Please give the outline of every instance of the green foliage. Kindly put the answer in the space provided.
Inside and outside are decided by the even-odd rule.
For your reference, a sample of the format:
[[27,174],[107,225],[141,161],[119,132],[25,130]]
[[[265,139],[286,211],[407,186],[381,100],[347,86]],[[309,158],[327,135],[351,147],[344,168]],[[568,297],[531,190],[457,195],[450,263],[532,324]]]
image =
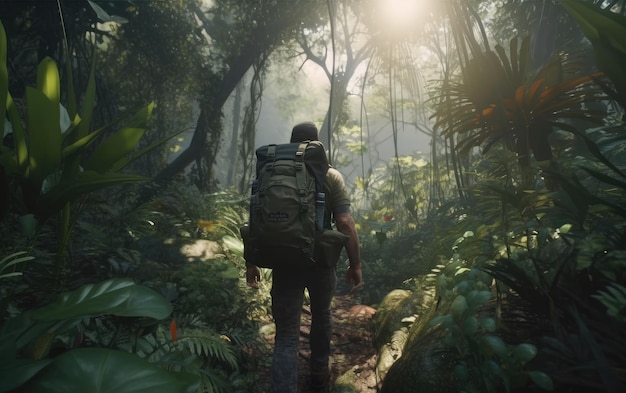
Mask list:
[[[26,391],[38,391],[57,392],[78,390],[77,386],[90,390],[127,392],[153,388],[184,392],[197,390],[198,380],[191,375],[179,373],[168,373],[134,355],[111,349],[97,348],[74,348],[81,344],[80,336],[70,345],[64,345],[60,356],[52,357],[52,349],[63,342],[62,337],[73,331],[80,321],[106,314],[118,317],[150,319],[154,321],[165,318],[171,313],[171,304],[161,296],[146,287],[140,286],[127,279],[114,279],[95,284],[89,284],[67,293],[63,293],[56,301],[46,306],[16,315],[5,321],[0,329],[0,345],[2,356],[1,380],[0,391],[7,392],[23,385]],[[115,374],[114,378],[100,378],[108,373]]]
[[439,288],[438,294],[452,299],[449,308],[449,313],[437,316],[430,321],[431,326],[440,324],[445,331],[443,342],[455,351],[459,363],[455,366],[454,371],[460,391],[471,392],[497,392],[502,384],[507,392],[526,386],[529,379],[544,390],[553,390],[553,382],[543,371],[527,370],[528,363],[536,357],[537,350],[534,345],[526,343],[514,345],[507,344],[496,334],[496,322],[487,310],[487,304],[492,298],[490,287],[491,278],[477,269],[456,269],[453,277],[445,278],[446,284]]
[[[105,127],[89,133],[91,113],[95,104],[95,77],[92,71],[81,117],[78,113],[69,113],[71,123],[65,128],[61,128],[60,78],[56,63],[47,57],[39,65],[37,77],[37,87],[28,87],[26,97],[28,128],[23,128],[18,109],[7,89],[0,90],[0,96],[7,96],[7,108],[16,146],[12,149],[2,146],[0,153],[0,161],[8,177],[14,181],[23,194],[23,205],[14,213],[21,214],[33,213],[40,221],[44,221],[87,193],[112,186],[145,180],[141,177],[117,173],[131,160],[127,156],[136,146],[143,131],[142,126],[148,121],[152,108],[151,104],[137,113],[128,125],[103,141],[86,163],[82,162],[87,151],[94,146],[95,140],[109,128]],[[84,171],[79,167],[85,164]],[[7,45],[5,40],[0,45]]]
[[476,54],[462,70],[461,81],[445,80],[438,97],[434,116],[436,120],[435,129],[450,137],[456,138],[458,150],[465,156],[476,146],[487,151],[496,143],[516,153],[521,175],[521,182],[527,187],[531,187],[530,166],[530,157],[534,156],[537,161],[549,161],[553,158],[552,147],[549,137],[555,128],[578,134],[577,128],[567,121],[580,119],[600,125],[605,114],[604,107],[600,103],[607,98],[595,83],[602,75],[583,72],[580,66],[581,58],[570,50],[567,57],[554,56],[537,70],[532,69],[529,37],[518,43],[518,38],[510,40],[509,54],[502,46],[496,45],[494,50]]
[[[50,273],[54,276],[55,291],[62,290],[67,281],[68,249],[72,232],[77,219],[80,205],[88,194],[111,187],[142,181],[146,178],[120,173],[129,163],[152,150],[169,138],[166,138],[135,152],[151,114],[154,104],[144,107],[131,117],[121,118],[96,130],[91,130],[92,115],[96,101],[95,62],[90,69],[89,80],[79,113],[73,88],[71,61],[67,62],[67,91],[69,113],[61,104],[61,81],[56,63],[49,58],[44,58],[38,66],[36,87],[28,87],[26,91],[25,110],[26,122],[22,120],[18,106],[11,96],[5,79],[6,49],[7,43],[3,28],[0,37],[0,49],[3,67],[0,71],[0,96],[6,104],[6,111],[13,137],[13,146],[0,145],[0,167],[2,192],[7,195],[3,200],[2,217],[19,217],[20,227],[26,240],[33,244],[49,219],[54,218],[58,233],[56,241],[56,269]],[[9,220],[3,220],[3,230],[9,231],[14,230]],[[2,136],[5,136],[4,108],[3,104]],[[110,128],[125,123],[116,131],[110,134]],[[60,121],[67,115],[68,121]]]
[[[34,259],[34,257],[27,255],[27,252],[23,251],[6,256],[0,262],[0,280],[19,276],[23,274],[19,271],[15,271],[17,264],[24,263]],[[12,272],[2,273],[13,266]]]
[[199,392],[232,392],[228,377],[230,373],[238,371],[239,367],[239,359],[236,354],[236,345],[226,336],[217,334],[210,327],[192,319],[178,318],[173,321],[169,331],[165,331],[161,326],[152,333],[138,338],[136,342],[121,343],[120,348],[125,350],[134,351],[141,357],[169,371],[195,374],[200,380]]
[[571,14],[578,23],[586,36],[592,42],[598,64],[603,71],[607,73],[615,87],[616,91],[613,96],[626,110],[626,79],[622,70],[622,66],[626,60],[626,17],[611,11],[608,7],[604,9],[597,5],[577,0],[559,0],[558,2]]
[[600,301],[607,309],[607,314],[621,323],[626,325],[626,288],[620,284],[614,283],[608,285],[605,290],[600,290],[592,296]]
[[124,352],[98,348],[82,348],[67,352],[59,356],[48,366],[41,371],[34,380],[26,385],[24,392],[41,392],[58,393],[72,391],[127,392],[145,392],[164,391],[182,393],[192,393],[197,391],[199,384],[196,376],[178,372],[169,372],[134,355]]
[[177,289],[182,295],[177,301],[177,308],[184,314],[198,314],[206,322],[221,328],[231,327],[235,324],[239,324],[247,319],[247,306],[240,285],[240,276],[243,269],[233,265],[230,261],[217,259],[193,264],[187,268],[177,273],[174,279]]

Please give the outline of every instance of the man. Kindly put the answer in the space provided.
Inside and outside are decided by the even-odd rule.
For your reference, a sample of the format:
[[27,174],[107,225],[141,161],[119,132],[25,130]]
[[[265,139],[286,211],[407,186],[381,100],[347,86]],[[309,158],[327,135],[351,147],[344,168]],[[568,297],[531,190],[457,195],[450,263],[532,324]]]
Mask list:
[[[310,338],[311,357],[310,361],[311,379],[311,388],[318,390],[324,389],[329,381],[329,361],[332,330],[331,303],[337,282],[336,267],[316,266],[297,271],[274,268],[272,282],[272,311],[276,326],[276,334],[271,376],[271,393],[297,393],[298,364],[297,358],[302,306],[305,287],[309,291],[312,318]],[[350,212],[350,202],[345,188],[343,176],[334,168],[329,168],[325,179],[326,213],[325,228],[331,229],[331,214],[337,230],[350,237],[345,246],[349,260],[349,268],[346,273],[346,281],[353,292],[363,285],[361,266],[359,241],[354,222]],[[293,128],[290,142],[295,143],[310,140],[318,140],[318,129],[312,122],[299,123]],[[258,267],[248,264],[246,274],[247,284],[257,289],[260,276]]]

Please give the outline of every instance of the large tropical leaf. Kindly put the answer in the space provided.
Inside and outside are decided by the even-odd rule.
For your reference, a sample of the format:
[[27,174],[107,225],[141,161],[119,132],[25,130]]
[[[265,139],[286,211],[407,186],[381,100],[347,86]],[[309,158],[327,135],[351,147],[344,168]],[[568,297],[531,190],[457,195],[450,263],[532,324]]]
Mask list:
[[85,285],[72,292],[61,294],[56,301],[44,307],[30,312],[31,318],[35,320],[47,321],[79,318],[102,314],[110,314],[121,316],[148,317],[158,319],[163,319],[169,316],[172,310],[171,304],[164,298],[154,291],[146,287],[137,285],[131,279],[111,279],[100,283]]
[[593,45],[599,67],[607,74],[615,86],[618,94],[616,98],[626,109],[626,75],[623,70],[626,63],[626,17],[612,12],[607,9],[603,9],[596,5],[577,0],[558,0],[561,5],[571,14],[580,26],[585,35]]
[[60,99],[60,81],[58,69],[55,62],[51,58],[45,57],[39,65],[37,72],[37,88],[28,87],[26,93],[29,136],[29,170],[28,177],[36,184],[41,184],[47,175],[55,170],[60,165],[61,159]]
[[85,165],[85,170],[93,170],[100,173],[107,172],[113,165],[135,149],[145,131],[143,128],[123,128],[100,143]]
[[157,392],[180,393],[195,393],[199,386],[199,380],[197,376],[185,373],[174,373],[158,367],[135,355],[121,351],[97,348],[84,348],[66,352],[58,357],[29,383],[25,387],[25,392],[42,393],[91,392],[108,393],[152,393]]

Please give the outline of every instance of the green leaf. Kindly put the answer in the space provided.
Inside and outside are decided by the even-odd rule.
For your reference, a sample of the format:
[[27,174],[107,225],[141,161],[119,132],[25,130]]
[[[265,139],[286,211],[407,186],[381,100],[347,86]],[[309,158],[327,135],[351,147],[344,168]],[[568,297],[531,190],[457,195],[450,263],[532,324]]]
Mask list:
[[144,133],[146,131],[141,128],[123,128],[100,143],[96,148],[93,154],[84,166],[86,170],[92,170],[101,173],[111,170],[113,165],[135,149]]
[[473,290],[468,293],[467,298],[467,303],[470,308],[475,309],[485,304],[490,299],[492,295],[490,291],[479,291]]
[[139,176],[116,173],[111,173],[101,174],[91,171],[81,172],[72,178],[57,184],[40,197],[39,201],[41,210],[45,213],[56,212],[68,202],[71,202],[82,196],[91,192],[114,186],[145,181],[147,178]]
[[174,373],[158,367],[135,355],[121,351],[97,348],[83,348],[69,351],[54,359],[53,363],[47,367],[30,383],[26,385],[25,392],[42,393],[90,392],[107,393],[152,393],[157,392],[180,393],[195,393],[199,387],[199,380],[197,376],[185,373]]
[[462,329],[464,334],[469,336],[474,334],[478,330],[479,324],[477,318],[473,316],[471,316],[467,318],[462,322]]
[[185,131],[182,128],[181,130],[165,137],[139,150],[132,154],[128,157],[125,157],[118,161],[111,169],[111,170],[116,172],[122,170],[124,167],[138,158],[150,152],[156,148],[161,145]]
[[56,63],[50,57],[45,57],[39,64],[37,72],[37,89],[43,93],[51,102],[53,104],[60,105],[60,79],[58,69]]
[[227,235],[222,238],[222,240],[228,249],[229,250],[234,254],[243,257],[244,250],[244,246],[242,240],[239,239],[232,236]]
[[94,1],[88,0],[88,4],[92,7],[99,19],[103,22],[113,22],[121,24],[127,23],[128,21],[127,19],[120,16],[114,15],[109,14],[97,4]]
[[146,126],[150,118],[151,118],[153,109],[156,103],[152,102],[151,103],[142,108],[137,112],[133,116],[129,122],[125,127],[132,128],[142,128]]
[[462,295],[458,295],[453,301],[451,305],[451,308],[452,314],[456,319],[460,319],[464,313],[468,310],[468,305],[466,300],[464,296]]
[[522,364],[525,364],[534,358],[537,354],[537,350],[535,346],[527,343],[523,343],[516,346],[513,352],[514,358]]
[[626,105],[626,77],[623,71],[623,65],[626,60],[626,17],[594,4],[569,0],[559,0],[560,4],[572,15],[581,28],[583,32],[592,44],[599,67],[609,76],[617,92],[617,98],[622,105]]
[[3,362],[0,366],[0,393],[3,393],[11,391],[21,386],[29,380],[42,369],[50,364],[51,360],[47,359],[43,360],[21,359],[17,359],[7,362]]
[[490,317],[485,317],[487,318],[482,318],[480,321],[480,326],[488,332],[495,332],[496,328],[496,324],[494,319]]
[[59,168],[61,161],[61,150],[60,109],[59,104],[52,101],[42,92],[28,86],[26,95],[28,124],[29,144],[29,170],[26,176],[37,184],[41,184],[46,177],[55,170]]
[[[4,271],[10,267],[20,263],[23,263],[35,259],[31,256],[28,256],[26,251],[14,253],[0,260],[0,273]],[[0,274],[0,278],[6,278],[10,276],[7,274]],[[17,276],[22,273],[17,272]],[[8,273],[11,274],[13,273]]]
[[17,166],[22,170],[26,169],[28,162],[28,147],[26,141],[26,133],[22,123],[18,109],[11,96],[10,93],[7,93],[7,114],[13,128],[14,139],[17,162]]
[[545,390],[551,391],[555,388],[553,382],[549,376],[543,372],[539,371],[529,371],[528,374],[531,379],[536,385]]
[[171,304],[164,298],[153,290],[136,284],[131,279],[111,279],[100,283],[85,285],[71,292],[63,293],[51,304],[30,312],[30,316],[35,320],[46,321],[80,318],[100,314],[110,314],[129,317],[148,317],[158,319],[164,319],[169,316],[172,310]]
[[503,340],[499,337],[491,335],[486,335],[481,338],[484,345],[488,348],[494,353],[502,358],[502,357],[506,356],[507,348],[506,350],[506,345]]

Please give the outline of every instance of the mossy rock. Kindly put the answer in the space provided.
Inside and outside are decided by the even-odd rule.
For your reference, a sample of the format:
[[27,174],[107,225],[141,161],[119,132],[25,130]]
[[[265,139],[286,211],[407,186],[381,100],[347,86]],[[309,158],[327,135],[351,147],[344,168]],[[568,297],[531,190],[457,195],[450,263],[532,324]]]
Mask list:
[[377,350],[378,356],[376,371],[380,378],[384,379],[387,373],[392,366],[402,355],[407,342],[409,342],[417,324],[420,331],[427,323],[433,308],[434,299],[431,286],[424,285],[422,290],[413,291],[401,290],[395,290],[391,292],[383,299],[375,317],[374,322],[376,331],[374,339],[374,344]]
[[413,320],[420,320],[422,316],[428,313],[434,303],[434,288],[421,280],[418,284],[418,290],[413,291],[397,289],[392,291],[385,297],[377,308],[377,312],[373,320],[375,329],[374,344],[378,351],[379,351],[389,342],[396,331],[411,325]]
[[412,313],[414,308],[411,299],[411,291],[397,289],[392,291],[384,297],[378,308],[373,320],[375,329],[374,344],[378,351],[390,340],[394,332],[402,327],[402,319]]
[[451,393],[457,391],[453,369],[456,363],[455,357],[444,345],[439,331],[429,331],[404,349],[402,356],[397,360],[389,370],[383,382],[380,393]]

